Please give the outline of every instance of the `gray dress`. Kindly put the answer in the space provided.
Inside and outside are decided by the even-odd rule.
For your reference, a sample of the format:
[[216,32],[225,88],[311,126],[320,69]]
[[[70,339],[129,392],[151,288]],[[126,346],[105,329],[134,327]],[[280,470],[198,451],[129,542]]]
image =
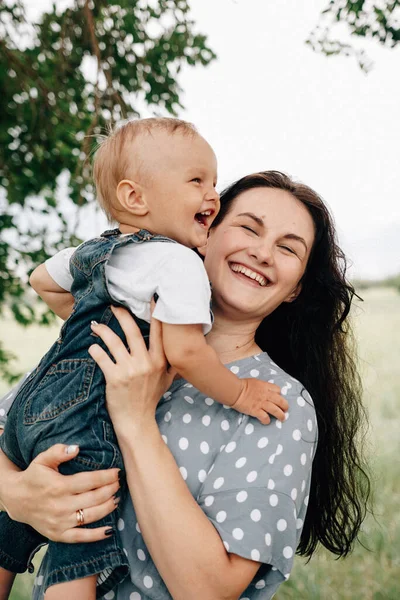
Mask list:
[[[272,597],[280,583],[289,577],[307,509],[312,464],[317,438],[316,416],[311,398],[302,385],[273,363],[265,352],[230,364],[229,368],[240,377],[255,377],[278,384],[290,404],[286,420],[283,424],[272,418],[270,425],[264,426],[255,419],[241,414],[206,397],[185,380],[176,380],[157,406],[157,421],[163,438],[174,456],[181,473],[194,497],[218,532],[227,550],[240,556],[261,562],[262,566],[246,590],[240,596],[241,600],[267,600]],[[130,565],[130,576],[115,589],[104,596],[104,600],[166,600],[172,598],[161,578],[145,546],[130,498],[128,498],[121,511],[118,527]],[[45,560],[35,581],[33,600],[42,600],[43,582],[46,576]],[[182,522],[182,526],[190,536],[189,526]]]

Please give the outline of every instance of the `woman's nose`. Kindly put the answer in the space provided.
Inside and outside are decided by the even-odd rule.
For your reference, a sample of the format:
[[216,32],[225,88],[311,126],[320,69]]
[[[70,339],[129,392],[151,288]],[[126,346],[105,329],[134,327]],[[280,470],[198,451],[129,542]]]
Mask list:
[[272,265],[274,262],[273,248],[269,242],[260,238],[254,245],[250,250],[250,254],[260,263],[264,263],[270,265]]

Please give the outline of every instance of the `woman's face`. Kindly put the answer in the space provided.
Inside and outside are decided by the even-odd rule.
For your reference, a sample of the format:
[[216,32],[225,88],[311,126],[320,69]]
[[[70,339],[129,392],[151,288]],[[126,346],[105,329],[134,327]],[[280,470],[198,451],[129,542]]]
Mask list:
[[305,206],[286,191],[268,188],[256,188],[242,193],[234,201],[230,211],[219,225],[211,230],[206,247],[202,249],[205,256],[205,264],[213,289],[213,305],[215,312],[243,318],[261,320],[282,303],[294,300],[300,291],[300,279],[304,273],[314,240],[314,226],[312,218]]

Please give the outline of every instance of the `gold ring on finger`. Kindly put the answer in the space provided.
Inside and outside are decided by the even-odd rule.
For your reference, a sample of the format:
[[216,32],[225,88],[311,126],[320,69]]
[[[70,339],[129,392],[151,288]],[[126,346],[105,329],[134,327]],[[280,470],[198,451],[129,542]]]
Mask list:
[[84,522],[85,522],[83,509],[79,509],[77,510],[76,511],[76,516],[77,524],[80,525],[84,524]]

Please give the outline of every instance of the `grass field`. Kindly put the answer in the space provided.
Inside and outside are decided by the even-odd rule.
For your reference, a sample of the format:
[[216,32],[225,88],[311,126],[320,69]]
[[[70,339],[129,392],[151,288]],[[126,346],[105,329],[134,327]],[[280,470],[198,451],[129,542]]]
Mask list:
[[[282,586],[276,596],[277,600],[399,600],[400,596],[400,409],[400,294],[392,289],[375,288],[363,292],[364,302],[357,305],[354,312],[354,318],[360,351],[361,369],[364,383],[365,399],[370,414],[371,430],[366,441],[371,463],[375,501],[375,517],[369,516],[365,522],[361,538],[368,550],[359,545],[348,559],[338,561],[328,554],[321,551],[307,564],[298,557],[289,581]],[[0,322],[1,338],[20,355],[20,369],[30,369],[57,336],[57,327],[51,330],[33,327],[27,330],[18,328],[15,324]],[[11,595],[11,600],[28,600],[31,581],[28,575],[19,578]],[[0,394],[8,388],[0,382]]]

